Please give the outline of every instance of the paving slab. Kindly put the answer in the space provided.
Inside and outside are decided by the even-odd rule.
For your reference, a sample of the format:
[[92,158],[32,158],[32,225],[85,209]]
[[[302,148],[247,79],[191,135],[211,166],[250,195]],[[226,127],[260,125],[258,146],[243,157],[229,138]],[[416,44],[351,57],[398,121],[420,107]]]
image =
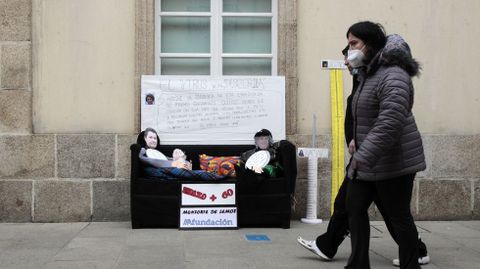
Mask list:
[[[5,269],[46,268],[50,269],[69,268],[94,268],[117,269],[136,268],[203,269],[227,268],[235,269],[256,268],[260,269],[277,268],[313,268],[318,269],[343,268],[347,262],[350,252],[350,241],[348,236],[340,247],[334,260],[329,262],[322,261],[296,243],[297,235],[311,240],[326,230],[327,222],[316,225],[305,224],[298,221],[292,221],[290,229],[270,228],[253,228],[233,230],[209,230],[183,231],[175,229],[142,229],[132,230],[130,222],[90,222],[68,223],[0,223],[0,268]],[[422,240],[426,242],[432,262],[421,268],[477,268],[480,263],[480,221],[418,221],[417,227]],[[391,263],[392,259],[397,257],[398,250],[382,221],[371,221],[370,259],[372,268],[394,268]],[[251,241],[246,239],[247,233],[269,237],[269,241]]]

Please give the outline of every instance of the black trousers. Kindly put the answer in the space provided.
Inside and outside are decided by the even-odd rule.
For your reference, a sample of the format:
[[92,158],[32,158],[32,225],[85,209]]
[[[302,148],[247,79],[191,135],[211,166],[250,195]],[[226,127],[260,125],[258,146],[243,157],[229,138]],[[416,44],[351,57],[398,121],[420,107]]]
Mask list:
[[[332,258],[336,255],[338,248],[345,238],[349,234],[348,215],[346,208],[346,199],[347,191],[350,180],[346,177],[340,187],[334,202],[334,210],[327,227],[327,231],[316,238],[316,244],[322,252],[329,257]],[[382,204],[376,196],[374,201],[384,220],[387,228],[393,239],[398,243],[390,219],[386,215]],[[419,239],[418,241],[420,258],[427,255],[427,246]]]
[[368,208],[376,198],[382,206],[382,214],[390,223],[389,229],[393,237],[399,246],[399,256],[401,268],[415,269],[420,268],[418,261],[419,253],[418,234],[410,209],[411,198],[415,174],[412,174],[380,181],[374,181],[350,180],[346,195],[346,208],[351,236],[352,253],[345,268],[366,269],[370,268],[369,253],[370,228],[368,214]]
[[346,209],[346,198],[348,186],[350,180],[347,178],[345,178],[339,189],[336,197],[334,203],[334,210],[327,227],[327,231],[321,235],[316,238],[316,244],[323,253],[330,258],[334,257],[340,245],[349,233],[348,216]]

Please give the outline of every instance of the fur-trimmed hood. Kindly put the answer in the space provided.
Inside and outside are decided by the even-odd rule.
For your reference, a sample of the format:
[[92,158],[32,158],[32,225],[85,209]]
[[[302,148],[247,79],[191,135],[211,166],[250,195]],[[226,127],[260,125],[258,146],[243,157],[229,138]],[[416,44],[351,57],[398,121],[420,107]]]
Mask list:
[[408,44],[400,35],[397,34],[387,35],[387,40],[384,48],[377,53],[372,60],[367,69],[367,73],[373,72],[381,66],[398,66],[405,70],[410,76],[416,76],[420,74],[420,65],[412,56],[410,48]]

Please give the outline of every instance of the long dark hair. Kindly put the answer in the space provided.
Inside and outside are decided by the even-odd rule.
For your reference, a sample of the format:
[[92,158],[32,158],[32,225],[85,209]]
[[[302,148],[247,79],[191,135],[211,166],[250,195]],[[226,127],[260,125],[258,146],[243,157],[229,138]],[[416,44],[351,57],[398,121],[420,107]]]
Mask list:
[[158,135],[155,129],[151,128],[152,127],[147,127],[144,132],[144,137],[146,138],[148,134],[148,132],[151,132],[158,136]]
[[387,40],[384,28],[381,24],[368,21],[363,21],[354,24],[350,26],[346,34],[347,39],[349,34],[351,34],[361,40],[366,44],[367,50],[366,57],[367,55],[367,61],[371,60],[385,45]]

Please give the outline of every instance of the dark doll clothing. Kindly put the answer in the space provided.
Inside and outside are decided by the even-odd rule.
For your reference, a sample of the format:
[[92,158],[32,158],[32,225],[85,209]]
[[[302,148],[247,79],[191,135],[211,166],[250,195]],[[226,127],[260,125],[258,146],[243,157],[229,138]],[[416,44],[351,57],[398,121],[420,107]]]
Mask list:
[[144,163],[150,166],[159,168],[162,167],[171,167],[172,165],[172,161],[170,160],[165,160],[155,159],[147,157],[145,148],[141,148],[139,155],[139,159]]
[[[263,172],[262,175],[273,178],[281,176],[283,173],[283,168],[280,163],[280,157],[278,153],[279,142],[276,143],[274,143],[271,147],[267,149],[270,154],[270,160],[268,164],[263,168]],[[258,148],[257,148],[244,152],[241,156],[241,161],[246,162],[252,155],[261,150]]]
[[165,167],[161,168],[155,167],[145,167],[144,170],[146,176],[155,177],[162,180],[177,180],[181,179],[192,180],[218,180],[223,179],[226,177],[202,170],[189,170],[181,168],[171,167]]

